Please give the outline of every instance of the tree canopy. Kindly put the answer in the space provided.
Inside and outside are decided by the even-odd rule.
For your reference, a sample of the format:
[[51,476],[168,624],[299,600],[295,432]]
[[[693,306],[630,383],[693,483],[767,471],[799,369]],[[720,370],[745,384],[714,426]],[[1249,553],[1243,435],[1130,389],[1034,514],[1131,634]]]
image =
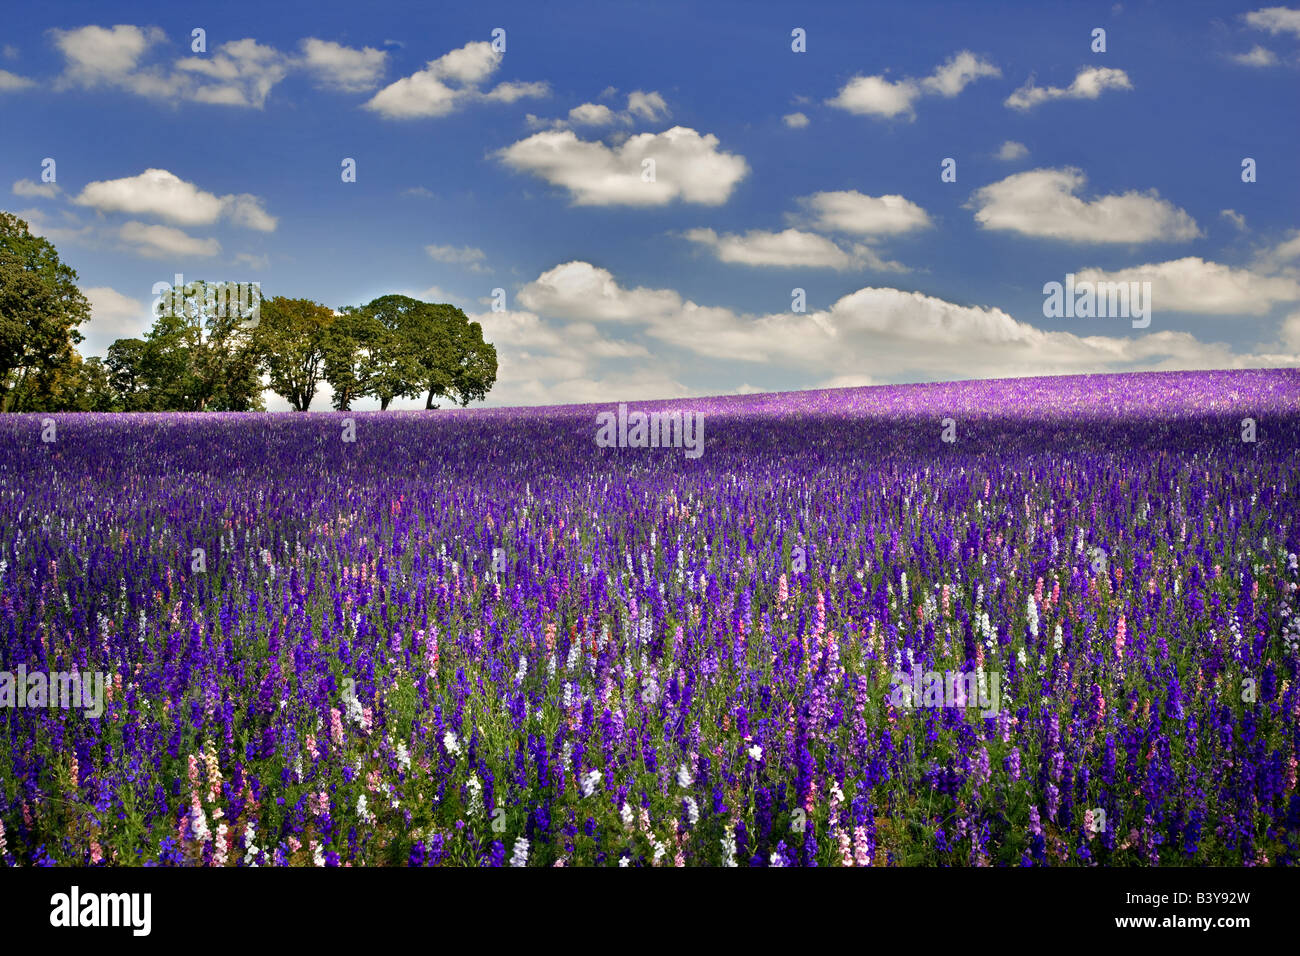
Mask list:
[[362,305],[334,309],[308,298],[258,298],[257,320],[250,322],[247,309],[233,308],[228,285],[197,281],[159,298],[150,328],[140,337],[116,339],[102,358],[83,358],[75,348],[83,339],[77,328],[92,317],[89,302],[77,287],[77,272],[62,262],[50,241],[30,233],[27,223],[9,213],[0,213],[0,411],[263,411],[263,390],[282,396],[295,411],[307,411],[321,382],[330,385],[334,409],[346,410],[362,398],[374,398],[384,410],[396,399],[425,398],[425,409],[435,409],[440,398],[462,406],[484,399],[495,383],[498,368],[495,347],[484,340],[482,328],[455,305],[430,303],[401,295],[384,295]]

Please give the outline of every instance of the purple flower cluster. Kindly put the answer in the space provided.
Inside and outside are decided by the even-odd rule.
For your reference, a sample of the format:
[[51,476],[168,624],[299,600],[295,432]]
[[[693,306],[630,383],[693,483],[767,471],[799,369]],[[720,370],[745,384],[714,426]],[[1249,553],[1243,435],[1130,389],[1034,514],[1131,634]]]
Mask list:
[[[0,672],[104,674],[103,712],[0,698],[0,860],[9,865],[977,865],[1290,864],[1300,859],[1297,449],[1300,445],[1300,371],[1254,370],[989,381],[702,399],[689,404],[708,419],[707,448],[698,460],[671,449],[598,447],[592,406],[412,413],[57,415],[57,440],[43,442],[40,416],[0,418]],[[957,694],[917,699],[927,675],[956,675]],[[993,703],[974,692],[977,676],[996,691]]]

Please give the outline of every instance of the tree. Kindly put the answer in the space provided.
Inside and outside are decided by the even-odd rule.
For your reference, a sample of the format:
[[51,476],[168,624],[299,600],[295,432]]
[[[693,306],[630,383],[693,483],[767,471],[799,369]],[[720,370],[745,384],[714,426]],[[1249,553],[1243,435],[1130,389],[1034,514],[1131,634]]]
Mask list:
[[260,361],[253,332],[237,309],[230,308],[216,291],[219,287],[200,281],[179,289],[169,305],[165,297],[146,336],[142,370],[154,410],[203,411],[234,411],[263,410]]
[[117,339],[108,347],[105,362],[109,384],[116,398],[117,405],[124,411],[131,412],[152,410],[154,398],[149,389],[148,353],[149,345],[141,339]]
[[77,272],[61,261],[53,245],[42,237],[32,235],[26,222],[9,213],[0,211],[0,411],[14,409],[13,397],[30,398],[42,390],[26,384],[30,376],[45,376],[45,389],[51,387],[56,368],[71,364],[75,346],[82,338],[76,327],[90,318],[90,304],[76,285]]
[[326,355],[326,333],[334,318],[333,310],[310,300],[276,297],[262,303],[260,321],[254,334],[263,369],[268,373],[270,389],[287,400],[295,411],[307,411],[318,385],[325,373]]
[[[473,400],[482,401],[495,383],[498,367],[496,351],[493,345],[484,341],[481,323],[468,321],[468,317],[459,308],[443,304],[435,307],[443,311],[448,328],[448,339],[452,344],[443,368],[449,368],[450,372],[442,371],[437,379],[431,379],[428,384],[430,389],[425,408],[433,408],[433,395],[445,395],[465,407]],[[441,391],[435,387],[441,383]]]
[[463,406],[476,399],[481,400],[496,381],[497,361],[494,347],[483,340],[481,324],[469,322],[464,312],[453,305],[428,303],[400,295],[389,295],[375,299],[361,309],[376,321],[381,330],[375,354],[375,378],[369,390],[381,400],[381,408],[387,408],[392,398],[426,396],[426,409],[433,409],[435,396],[448,396]]
[[417,398],[423,390],[426,368],[422,360],[426,337],[437,335],[436,324],[430,316],[428,304],[399,294],[377,297],[361,309],[374,323],[372,334],[370,391],[380,402],[381,410],[386,410],[394,398]]
[[372,372],[371,350],[379,332],[376,321],[360,309],[348,305],[327,326],[322,336],[323,374],[333,393],[332,405],[337,410],[350,410],[352,402],[368,394],[371,388]]

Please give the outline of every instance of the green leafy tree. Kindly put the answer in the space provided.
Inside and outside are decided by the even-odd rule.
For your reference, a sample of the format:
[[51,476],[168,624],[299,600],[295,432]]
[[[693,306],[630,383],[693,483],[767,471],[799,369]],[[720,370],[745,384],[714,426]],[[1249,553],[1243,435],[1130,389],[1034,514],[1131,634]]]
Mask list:
[[362,311],[374,322],[369,393],[379,399],[381,410],[386,410],[395,398],[416,398],[422,393],[427,371],[424,361],[428,337],[437,335],[437,323],[430,313],[429,304],[401,295],[389,295],[378,298],[363,306]]
[[439,364],[437,377],[431,377],[428,382],[429,391],[425,408],[433,408],[434,395],[445,395],[463,407],[474,401],[482,401],[495,383],[498,367],[496,351],[493,345],[484,341],[481,323],[471,322],[461,309],[445,304],[434,307],[442,311],[447,326],[447,340],[450,344]]
[[49,394],[58,369],[72,364],[76,344],[83,339],[76,328],[90,317],[90,305],[76,284],[77,272],[61,261],[53,245],[42,237],[32,235],[26,222],[9,213],[0,211],[0,411],[21,410],[21,401]]
[[497,360],[494,347],[484,341],[480,323],[470,323],[464,312],[453,305],[427,303],[406,296],[390,295],[375,299],[361,309],[379,325],[379,346],[375,351],[375,378],[369,391],[381,400],[381,408],[387,408],[392,398],[425,396],[427,409],[435,408],[435,397],[448,397],[463,406],[474,400],[481,400],[496,381]]
[[270,389],[287,400],[295,411],[307,411],[320,381],[325,374],[326,356],[326,334],[334,318],[333,310],[310,300],[277,297],[262,302],[260,320],[254,335],[263,368],[268,375]]
[[169,304],[165,298],[145,339],[144,375],[153,409],[187,411],[235,411],[264,410],[260,372],[261,361],[254,337],[254,330],[237,309],[225,307],[207,282],[196,282],[186,287],[183,304],[178,296]]
[[108,347],[105,363],[109,384],[116,398],[116,403],[122,411],[135,412],[153,410],[154,397],[149,389],[150,373],[148,368],[149,344],[140,339],[130,338],[117,340]]
[[381,331],[375,320],[361,309],[349,306],[342,308],[325,329],[322,336],[323,374],[333,393],[332,404],[336,410],[350,410],[352,403],[370,392],[373,375],[372,349]]

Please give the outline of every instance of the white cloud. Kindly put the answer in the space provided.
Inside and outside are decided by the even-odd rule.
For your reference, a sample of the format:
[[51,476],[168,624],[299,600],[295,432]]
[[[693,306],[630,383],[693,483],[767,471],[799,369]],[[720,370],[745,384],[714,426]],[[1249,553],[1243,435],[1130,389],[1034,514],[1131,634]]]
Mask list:
[[1244,18],[1251,27],[1267,31],[1271,34],[1291,33],[1300,38],[1300,9],[1291,9],[1283,7],[1269,7],[1245,14]]
[[1026,146],[1022,143],[1012,140],[1008,140],[1003,142],[996,155],[996,158],[1006,161],[1013,161],[1021,159],[1027,156],[1029,152]]
[[211,257],[217,255],[222,247],[216,239],[205,239],[193,237],[173,227],[131,221],[124,224],[118,232],[119,237],[131,246],[134,252],[146,258],[164,258],[186,256]]
[[1260,45],[1256,45],[1249,52],[1232,55],[1230,58],[1235,62],[1242,65],[1258,67],[1273,66],[1279,61],[1274,53]]
[[633,115],[647,122],[656,123],[664,121],[671,115],[663,96],[657,92],[635,91],[628,95],[627,111]]
[[[1082,332],[1116,331],[1115,335],[1044,331],[997,308],[961,305],[916,292],[868,287],[842,297],[827,310],[807,313],[785,312],[755,316],[691,302],[670,289],[623,288],[608,271],[584,262],[570,262],[549,271],[525,289],[520,298],[540,319],[569,320],[612,319],[663,344],[714,361],[750,362],[816,376],[824,384],[905,378],[941,379],[1048,374],[1153,369],[1241,367],[1257,363],[1257,356],[1237,354],[1225,345],[1202,343],[1187,333],[1166,332],[1132,335],[1127,320],[1107,327],[1108,320],[1080,320]],[[565,394],[565,400],[580,401],[576,394]],[[562,388],[556,383],[549,388],[552,395]]]
[[385,71],[387,52],[369,47],[358,49],[348,47],[335,42],[312,38],[302,40],[303,66],[314,75],[319,86],[344,92],[355,93],[371,90],[379,83]]
[[203,190],[166,170],[151,168],[136,176],[88,183],[72,202],[104,212],[122,212],[134,215],[147,215],[183,225],[209,225],[224,216],[235,225],[264,232],[274,231],[278,220],[266,212],[258,198],[249,194],[230,195],[219,197]]
[[472,102],[488,100],[510,103],[522,98],[546,96],[548,89],[545,83],[504,83],[485,93],[479,88],[501,65],[503,56],[493,51],[487,41],[477,41],[430,61],[424,69],[393,83],[381,90],[365,104],[366,108],[390,119],[403,119],[446,116]]
[[672,290],[624,289],[615,282],[611,273],[582,261],[571,261],[552,268],[522,288],[516,297],[525,308],[538,313],[560,314],[570,319],[624,322],[643,320],[653,316],[670,314],[681,307],[681,298]]
[[1225,209],[1220,211],[1220,216],[1230,222],[1239,230],[1244,231],[1247,227],[1247,223],[1244,216],[1232,209]]
[[1223,315],[1264,315],[1277,303],[1300,301],[1300,283],[1291,278],[1265,275],[1248,269],[1236,269],[1196,257],[1186,257],[1178,260],[1136,266],[1114,271],[1083,269],[1076,272],[1076,281],[1107,282],[1151,282],[1151,305],[1154,312],[1178,312]]
[[540,405],[615,400],[631,401],[670,397],[686,397],[692,391],[657,369],[649,351],[639,343],[604,337],[596,326],[587,321],[553,322],[528,311],[487,312],[468,316],[482,324],[485,338],[495,343],[500,363],[498,379],[491,396],[494,403]]
[[932,224],[924,208],[899,195],[868,196],[854,190],[819,192],[799,200],[814,227],[826,231],[872,236],[897,235],[927,228]]
[[794,129],[799,129],[807,127],[810,122],[808,117],[803,112],[796,112],[787,114],[783,117],[783,121],[787,127]]
[[951,98],[961,93],[967,85],[983,77],[994,77],[1002,75],[1000,69],[991,63],[981,59],[969,51],[963,51],[954,55],[944,64],[937,68],[931,76],[921,81],[921,86],[925,91]]
[[1079,169],[1038,169],[1015,174],[975,191],[971,201],[976,207],[975,220],[986,229],[1013,231],[1025,235],[1077,242],[1120,243],[1185,240],[1198,237],[1200,232],[1193,218],[1183,210],[1160,198],[1154,190],[1144,194],[1135,191],[1085,200],[1074,194],[1085,185],[1086,177]]
[[[561,130],[577,127],[592,127],[631,126],[638,122],[662,122],[671,114],[662,95],[657,92],[635,91],[627,96],[627,109],[618,112],[603,104],[587,102],[572,108],[565,119],[549,119],[527,114],[526,121],[530,128]],[[605,93],[613,93],[612,88],[608,88]]]
[[855,114],[890,118],[900,115],[913,115],[913,103],[920,94],[920,90],[915,82],[908,80],[892,82],[879,75],[854,77],[843,87],[835,97],[827,100],[827,104]]
[[467,246],[463,247],[455,247],[451,245],[428,245],[424,248],[428,255],[436,261],[444,263],[465,265],[473,271],[485,271],[485,253],[481,249]]
[[52,199],[60,194],[61,188],[55,183],[38,183],[32,180],[23,178],[14,182],[12,189],[14,195],[22,197],[38,197]]
[[949,98],[956,96],[968,85],[981,77],[1002,75],[998,67],[968,51],[961,51],[942,64],[928,77],[921,79],[906,78],[892,82],[882,75],[856,76],[849,80],[834,98],[827,100],[827,104],[855,114],[890,118],[901,115],[910,118],[914,117],[914,102],[924,95],[939,95]]
[[250,38],[226,42],[209,55],[179,58],[170,72],[142,63],[146,52],[167,40],[160,28],[119,25],[107,28],[92,25],[71,30],[51,30],[53,41],[65,58],[65,68],[58,85],[91,88],[103,85],[123,89],[141,96],[165,99],[181,99],[213,104],[262,108],[272,88],[287,74],[293,64],[287,56]]
[[62,225],[57,224],[45,211],[35,208],[17,211],[16,216],[28,223],[29,231],[34,235],[41,236],[56,242],[88,240],[94,232],[94,226],[87,224],[83,225],[74,213],[69,210],[61,210]]
[[1281,271],[1300,278],[1300,273],[1296,273],[1291,265],[1292,261],[1300,258],[1300,229],[1290,231],[1287,238],[1273,248],[1266,250],[1256,258],[1255,267],[1270,272]]
[[131,25],[118,25],[108,28],[93,25],[71,30],[52,29],[51,33],[54,43],[66,59],[62,83],[91,87],[101,84],[130,84],[144,54],[148,48],[166,40],[163,31],[155,27],[144,29]]
[[0,69],[0,91],[9,91],[27,88],[35,85],[34,81],[6,70]]
[[1061,99],[1084,99],[1095,100],[1106,90],[1131,90],[1133,86],[1124,70],[1112,68],[1094,67],[1080,70],[1068,88],[1050,87],[1039,87],[1035,85],[1032,76],[1023,86],[1012,93],[1004,102],[1007,107],[1022,110],[1028,110],[1048,100]]
[[[725,202],[738,182],[750,171],[744,157],[719,151],[717,137],[679,126],[657,134],[643,133],[631,137],[617,147],[581,140],[571,130],[539,132],[498,152],[499,158],[512,169],[530,173],[569,191],[575,205],[609,205],[658,206],[677,200],[713,206]],[[643,162],[646,158],[655,160],[655,181],[643,181]]]
[[594,126],[606,126],[611,125],[618,121],[618,115],[605,104],[585,103],[571,109],[568,115],[568,122],[573,125]]
[[831,240],[813,233],[792,229],[776,232],[753,230],[742,235],[730,234],[718,235],[713,229],[697,228],[684,233],[687,239],[708,247],[720,261],[733,264],[799,268],[828,268],[842,271],[862,267],[864,263],[862,258],[844,250]]
[[216,81],[209,83],[198,83],[186,91],[187,97],[196,101],[215,104],[261,108],[274,85],[288,74],[291,64],[287,57],[272,47],[259,44],[252,38],[223,43],[213,54],[183,58],[176,63],[176,69]]
[[125,295],[108,286],[87,287],[82,290],[91,305],[91,320],[79,328],[85,338],[79,347],[82,354],[104,356],[109,345],[119,338],[142,337],[151,326],[150,310],[145,303]]
[[1285,318],[1281,328],[1281,340],[1285,348],[1290,352],[1300,354],[1300,312],[1295,312]]

